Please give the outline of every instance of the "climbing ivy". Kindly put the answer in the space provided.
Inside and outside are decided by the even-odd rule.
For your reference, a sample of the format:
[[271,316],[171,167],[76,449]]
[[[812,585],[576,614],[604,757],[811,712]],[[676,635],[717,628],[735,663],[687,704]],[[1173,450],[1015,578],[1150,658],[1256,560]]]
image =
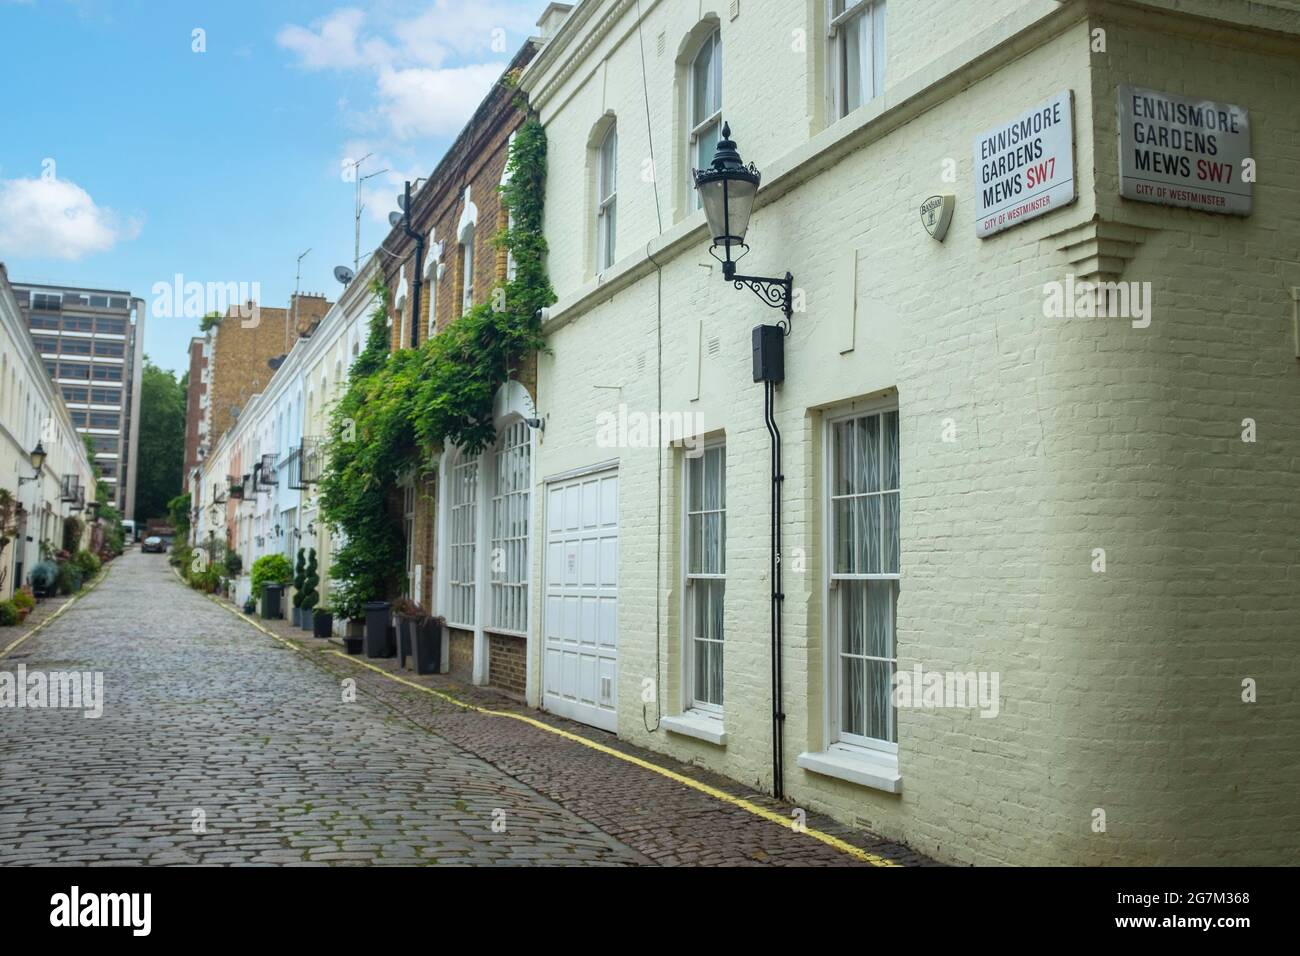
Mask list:
[[489,302],[478,304],[416,349],[406,349],[390,354],[387,315],[389,292],[381,283],[371,287],[378,301],[371,315],[367,346],[352,365],[348,390],[333,410],[327,447],[327,467],[322,478],[322,512],[325,520],[347,538],[335,556],[331,572],[337,591],[336,603],[355,609],[366,600],[383,599],[397,592],[405,571],[402,529],[390,506],[401,476],[427,459],[433,448],[455,444],[476,453],[494,442],[493,395],[531,353],[544,348],[539,312],[556,299],[545,269],[546,245],[542,229],[547,140],[541,123],[531,117],[514,136],[507,162],[509,181],[500,191],[511,224],[494,240],[514,258],[515,276],[493,292]]

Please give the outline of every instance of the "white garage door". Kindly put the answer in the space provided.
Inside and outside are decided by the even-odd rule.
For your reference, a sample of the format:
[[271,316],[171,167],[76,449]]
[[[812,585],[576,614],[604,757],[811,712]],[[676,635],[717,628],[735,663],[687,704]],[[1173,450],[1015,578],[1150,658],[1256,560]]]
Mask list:
[[617,666],[618,472],[607,471],[550,483],[547,487],[547,521],[544,659],[544,708],[558,714],[611,731],[616,730]]

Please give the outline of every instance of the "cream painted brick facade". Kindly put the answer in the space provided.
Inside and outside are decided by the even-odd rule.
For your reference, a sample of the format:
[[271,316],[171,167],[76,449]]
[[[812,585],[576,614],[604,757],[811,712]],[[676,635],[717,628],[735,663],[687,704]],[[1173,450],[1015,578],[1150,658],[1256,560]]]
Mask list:
[[[821,3],[743,0],[733,20],[729,3],[642,3],[648,118],[634,3],[587,0],[533,65],[523,80],[551,140],[546,220],[557,303],[548,322],[551,352],[539,360],[538,405],[547,427],[537,447],[534,527],[545,528],[545,478],[616,458],[620,477],[618,735],[761,787],[772,786],[768,611],[768,445],[760,386],[751,382],[750,327],[776,318],[748,292],[726,286],[708,253],[702,214],[690,212],[680,67],[702,20],[716,19],[723,41],[723,109],[744,155],[765,173],[744,273],[792,273],[807,302],[788,341],[777,417],[784,436],[785,786],[790,799],[958,863],[1278,863],[1295,859],[1300,837],[1290,805],[1297,780],[1297,569],[1300,376],[1291,289],[1300,285],[1299,16],[1267,2],[1232,11],[1208,2],[1130,4],[1001,0],[995,3],[889,2],[885,93],[839,123],[825,125]],[[896,395],[900,412],[902,581],[897,614],[898,667],[1000,673],[1000,712],[900,709],[898,736],[901,793],[893,794],[800,769],[796,756],[825,749],[823,417],[879,395]],[[681,449],[597,448],[598,415],[628,410],[696,413],[727,446],[726,746],[650,728],[682,710]],[[1249,110],[1260,177],[1248,219],[1119,200],[1115,91],[1122,82],[1240,104]],[[1077,202],[988,239],[975,238],[972,144],[977,134],[1067,89],[1073,92]],[[1154,320],[1143,330],[1122,319],[1044,319],[1043,286],[1074,271],[1065,245],[1115,235],[1127,237],[1121,279],[1153,283]],[[592,132],[610,113],[619,121],[617,263],[596,279]],[[948,240],[939,245],[921,229],[919,202],[944,191],[957,196]],[[542,640],[531,648],[533,703],[540,703]],[[658,679],[658,705],[641,706],[643,679]],[[1259,681],[1259,703],[1240,702],[1244,677]],[[1258,443],[1240,440],[1245,417],[1258,422]],[[544,547],[537,547],[533,581],[545,581]],[[1106,573],[1092,572],[1093,549],[1106,549]],[[649,177],[652,131],[660,213]],[[533,588],[534,618],[543,620],[543,587]],[[1095,809],[1106,811],[1106,833],[1092,832]],[[1095,29],[1105,29],[1106,52],[1093,51]],[[941,178],[951,157],[957,182]]]

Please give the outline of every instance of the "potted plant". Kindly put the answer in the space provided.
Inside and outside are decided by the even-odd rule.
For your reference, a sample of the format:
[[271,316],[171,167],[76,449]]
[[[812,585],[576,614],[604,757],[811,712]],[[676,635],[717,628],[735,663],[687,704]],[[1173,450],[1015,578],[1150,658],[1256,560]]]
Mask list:
[[25,620],[26,618],[35,607],[36,601],[34,596],[29,588],[25,587],[14,593],[12,600],[20,615],[20,620]]
[[316,638],[329,639],[333,632],[333,614],[330,606],[324,605],[315,608],[313,619],[313,633]]
[[344,585],[334,599],[333,612],[347,622],[344,639],[345,649],[348,654],[354,655],[362,653],[364,638],[364,625],[362,603],[358,594]]
[[414,629],[412,650],[415,674],[434,674],[439,672],[441,667],[443,639],[445,619],[439,615],[424,618]]
[[294,627],[302,627],[302,606],[305,588],[304,584],[306,563],[304,549],[300,548],[298,551],[292,584],[294,589],[292,600],[293,609],[292,614]]
[[418,604],[408,597],[402,597],[393,604],[393,612],[396,619],[397,653],[399,668],[405,668],[407,659],[413,657],[413,636],[416,629],[428,616]]
[[320,599],[318,588],[320,581],[318,573],[317,551],[313,548],[309,551],[302,582],[303,590],[300,597],[301,611],[301,627],[308,632],[312,632],[314,628],[314,610]]
[[46,560],[39,563],[31,570],[29,579],[34,595],[39,599],[44,599],[54,595],[57,589],[58,567],[54,562]]

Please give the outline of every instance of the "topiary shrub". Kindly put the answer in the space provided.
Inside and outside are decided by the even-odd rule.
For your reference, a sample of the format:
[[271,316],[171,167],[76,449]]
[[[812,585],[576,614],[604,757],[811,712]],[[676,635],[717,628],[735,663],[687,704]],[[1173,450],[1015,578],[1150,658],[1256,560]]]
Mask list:
[[21,616],[15,603],[11,600],[0,601],[0,627],[10,627],[18,624]]
[[242,573],[242,558],[236,551],[229,551],[226,556],[224,561],[224,565],[227,576],[231,578],[238,578]]
[[30,581],[34,592],[46,596],[52,595],[56,591],[59,571],[58,566],[52,561],[43,561],[34,566],[30,574]]
[[300,548],[297,553],[296,567],[294,572],[293,585],[294,591],[292,602],[294,608],[302,608],[305,588],[306,568],[305,550]]
[[312,548],[309,554],[303,579],[303,587],[304,591],[301,597],[300,605],[303,611],[310,615],[320,600],[318,588],[320,583],[316,550]]

